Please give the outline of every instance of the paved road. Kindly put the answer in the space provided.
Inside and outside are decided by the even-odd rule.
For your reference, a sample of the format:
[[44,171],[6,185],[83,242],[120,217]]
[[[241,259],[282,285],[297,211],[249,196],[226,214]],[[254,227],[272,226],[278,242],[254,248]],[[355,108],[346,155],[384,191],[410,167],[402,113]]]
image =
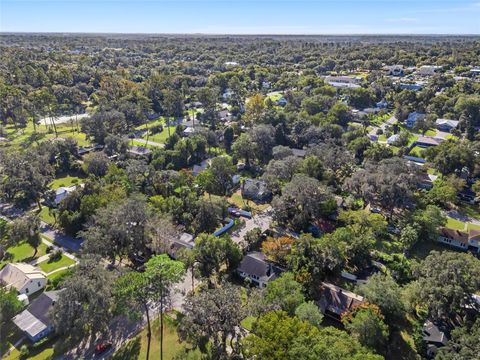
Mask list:
[[139,138],[135,138],[134,140],[139,143],[143,143],[143,145],[148,145],[163,148],[165,145],[161,143],[156,142],[149,140],[148,141],[144,139]]

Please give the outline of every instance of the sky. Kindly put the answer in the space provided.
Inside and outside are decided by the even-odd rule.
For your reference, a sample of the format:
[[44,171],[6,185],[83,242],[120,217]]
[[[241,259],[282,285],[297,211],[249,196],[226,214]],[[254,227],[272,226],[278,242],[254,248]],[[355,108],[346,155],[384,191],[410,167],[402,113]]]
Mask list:
[[194,0],[33,0],[0,0],[0,32],[61,32],[114,33],[196,33],[219,34],[480,34],[480,0],[218,0],[214,1]]

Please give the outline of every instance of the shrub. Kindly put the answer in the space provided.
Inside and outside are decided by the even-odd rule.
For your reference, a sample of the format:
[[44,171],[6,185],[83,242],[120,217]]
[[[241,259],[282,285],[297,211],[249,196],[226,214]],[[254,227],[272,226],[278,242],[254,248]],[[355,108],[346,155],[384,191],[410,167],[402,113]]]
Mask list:
[[20,351],[20,359],[27,359],[29,355],[30,351],[27,345],[25,345],[25,344],[21,346]]
[[62,251],[58,249],[50,253],[49,257],[49,261],[56,261],[60,259],[62,255]]

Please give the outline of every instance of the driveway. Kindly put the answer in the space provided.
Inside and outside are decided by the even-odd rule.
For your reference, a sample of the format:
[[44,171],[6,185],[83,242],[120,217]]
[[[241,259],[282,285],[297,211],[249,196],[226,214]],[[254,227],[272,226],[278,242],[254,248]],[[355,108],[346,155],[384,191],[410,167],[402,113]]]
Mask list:
[[231,234],[232,240],[238,244],[241,244],[247,232],[257,227],[263,232],[269,229],[270,225],[273,221],[272,212],[272,208],[268,207],[267,209],[260,213],[245,221],[245,226]]
[[80,250],[83,240],[84,239],[79,238],[75,238],[69,235],[63,233],[53,228],[49,225],[44,222],[41,222],[41,234],[52,242],[68,251],[73,252],[77,252]]

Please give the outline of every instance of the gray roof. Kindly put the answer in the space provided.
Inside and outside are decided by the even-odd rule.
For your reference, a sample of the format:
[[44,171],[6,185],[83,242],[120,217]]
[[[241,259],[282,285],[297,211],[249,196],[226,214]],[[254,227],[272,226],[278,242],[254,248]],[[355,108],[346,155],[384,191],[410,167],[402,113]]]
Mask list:
[[361,296],[339,287],[333,284],[324,282],[320,285],[322,285],[322,294],[318,304],[318,305],[324,314],[327,310],[338,315],[339,316],[350,309],[352,306],[360,304],[364,302],[364,298]]
[[257,277],[261,280],[265,282],[269,280],[274,277],[282,271],[282,269],[267,261],[265,255],[260,252],[250,252],[245,256],[237,269],[238,272],[242,272],[249,275],[253,275]]
[[13,318],[13,322],[17,325],[17,327],[28,334],[29,336],[34,337],[51,325],[51,321],[49,311],[54,303],[58,300],[58,296],[61,290],[55,291],[44,292],[29,305],[27,309]]
[[447,339],[445,335],[435,324],[428,320],[424,323],[422,331],[423,333],[423,340],[427,342],[428,343],[433,343],[446,345],[447,343]]

